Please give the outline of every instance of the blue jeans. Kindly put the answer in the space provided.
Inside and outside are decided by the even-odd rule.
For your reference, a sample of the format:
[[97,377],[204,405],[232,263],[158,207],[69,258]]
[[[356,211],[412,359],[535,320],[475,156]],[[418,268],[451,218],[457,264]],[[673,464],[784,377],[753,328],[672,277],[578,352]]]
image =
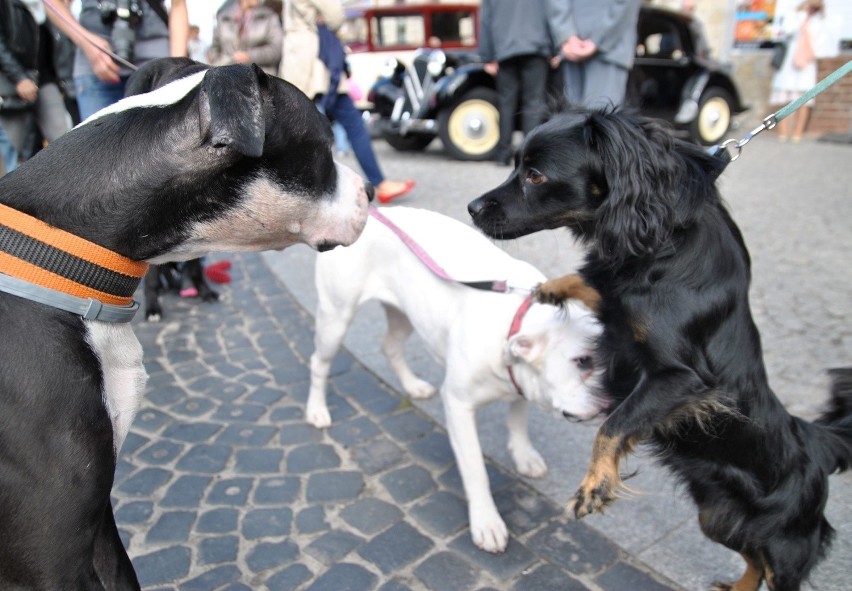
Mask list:
[[0,124],[0,158],[2,158],[5,168],[6,174],[16,169],[18,157],[17,152],[9,137],[6,133],[4,128]]
[[345,94],[338,94],[337,99],[326,114],[333,122],[338,122],[344,129],[357,160],[369,182],[376,188],[384,179],[373,150],[371,140],[361,115],[349,96]]
[[122,99],[124,95],[127,78],[121,78],[120,83],[111,83],[102,81],[94,75],[74,77],[75,86],[80,115],[83,121],[98,111]]

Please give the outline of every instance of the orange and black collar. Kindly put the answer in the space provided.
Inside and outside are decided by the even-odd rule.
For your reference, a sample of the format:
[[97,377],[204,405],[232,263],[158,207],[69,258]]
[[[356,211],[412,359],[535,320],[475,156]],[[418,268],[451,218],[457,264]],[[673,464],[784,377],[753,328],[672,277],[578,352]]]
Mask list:
[[[94,301],[97,308],[129,310],[139,308],[133,301],[133,295],[148,267],[146,263],[134,261],[116,253],[0,203],[0,274],[6,275],[2,284],[12,283],[16,289],[0,289],[26,297],[21,291],[21,283],[31,285],[38,296],[29,298],[50,305],[55,304],[45,301],[49,291],[62,295],[56,299],[64,304],[54,306],[68,310],[67,303],[77,301],[78,306],[69,311],[80,311],[79,306],[87,306],[90,310]],[[115,315],[102,313],[100,318],[123,322],[126,314],[119,314],[121,321],[110,317]]]

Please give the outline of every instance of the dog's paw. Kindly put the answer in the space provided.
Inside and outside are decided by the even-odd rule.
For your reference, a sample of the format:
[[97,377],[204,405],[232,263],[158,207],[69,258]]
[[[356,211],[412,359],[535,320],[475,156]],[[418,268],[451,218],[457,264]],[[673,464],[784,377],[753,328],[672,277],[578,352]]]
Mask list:
[[161,321],[162,317],[161,312],[148,311],[150,312],[146,312],[145,318],[147,322],[157,323]]
[[544,459],[536,449],[530,447],[522,451],[518,450],[510,449],[517,469],[521,475],[532,478],[542,478],[547,474],[548,468]]
[[575,518],[579,519],[593,513],[600,513],[617,498],[612,488],[605,479],[593,484],[584,484],[579,488],[574,497],[569,503],[568,509],[574,514]]
[[472,540],[475,546],[485,551],[492,553],[502,553],[507,548],[509,537],[508,529],[503,521],[495,511],[492,517],[474,520],[471,524],[471,534]]
[[432,397],[436,392],[436,388],[429,383],[419,378],[414,378],[403,383],[403,389],[411,398],[418,399],[426,399]]
[[309,403],[306,409],[306,421],[311,425],[317,428],[326,428],[331,426],[332,422],[328,408],[324,405],[312,405]]
[[555,285],[553,281],[548,281],[537,285],[533,290],[533,299],[538,303],[558,306],[563,304],[567,298],[566,294],[561,293]]

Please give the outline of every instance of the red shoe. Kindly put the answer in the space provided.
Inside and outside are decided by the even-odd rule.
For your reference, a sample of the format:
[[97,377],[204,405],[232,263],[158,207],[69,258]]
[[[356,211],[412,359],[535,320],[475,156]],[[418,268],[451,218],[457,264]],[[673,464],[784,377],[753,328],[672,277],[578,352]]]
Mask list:
[[205,274],[207,278],[216,283],[222,284],[231,282],[231,276],[223,269],[231,267],[229,261],[222,261],[228,265],[213,264],[205,268]]
[[399,185],[401,185],[395,190],[389,190],[383,191],[379,188],[381,184],[377,187],[376,194],[377,199],[380,203],[385,204],[408,193],[415,185],[415,181],[411,180],[407,180],[400,183],[393,183]]
[[231,269],[231,262],[228,260],[222,260],[210,264],[205,268],[214,269],[220,269],[225,271]]

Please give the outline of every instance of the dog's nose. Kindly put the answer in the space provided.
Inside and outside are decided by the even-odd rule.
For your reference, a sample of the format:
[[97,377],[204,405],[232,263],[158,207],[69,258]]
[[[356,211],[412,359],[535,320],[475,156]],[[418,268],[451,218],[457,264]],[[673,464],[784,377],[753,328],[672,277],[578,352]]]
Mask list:
[[340,246],[340,244],[336,242],[329,242],[325,241],[327,242],[322,242],[318,244],[316,248],[320,252],[326,252],[332,250],[338,246]]
[[370,183],[369,182],[365,182],[364,184],[364,188],[366,192],[368,199],[369,203],[373,201],[375,196],[375,190],[374,186]]
[[471,217],[475,217],[488,207],[489,204],[487,200],[481,197],[471,201],[468,205],[468,212]]

